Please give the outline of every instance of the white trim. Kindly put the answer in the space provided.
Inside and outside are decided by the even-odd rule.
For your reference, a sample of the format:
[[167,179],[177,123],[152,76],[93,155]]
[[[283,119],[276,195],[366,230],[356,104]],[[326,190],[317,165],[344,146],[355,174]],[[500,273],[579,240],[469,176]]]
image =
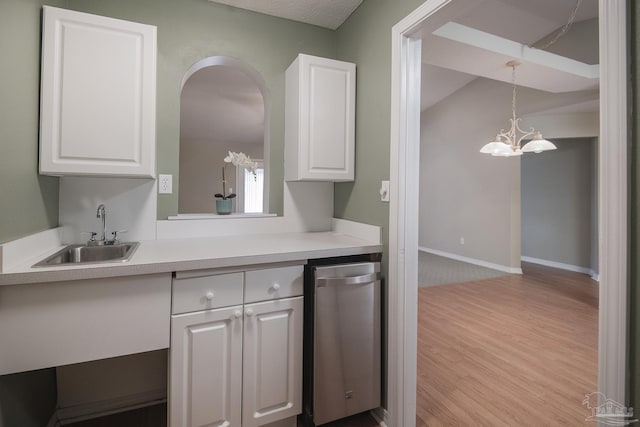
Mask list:
[[586,267],[579,266],[547,260],[531,257],[525,256],[521,256],[521,261],[536,264],[550,267],[564,270],[586,274],[592,277],[596,274],[593,269]]
[[370,411],[371,415],[378,424],[381,427],[388,427],[388,413],[383,407],[379,407]]
[[425,247],[419,246],[418,249],[420,251],[425,252],[444,257],[467,263],[508,273],[515,274],[522,274],[522,269],[518,267],[514,267],[506,266],[464,256],[459,255]]
[[601,71],[600,88],[600,103],[599,188],[599,255],[600,259],[599,318],[599,355],[598,390],[614,401],[626,403],[626,394],[627,300],[627,127],[626,2],[618,0],[599,0],[599,54]]
[[[414,105],[413,95],[417,92],[415,82],[420,79],[412,65],[422,57],[410,38],[417,27],[429,17],[445,7],[465,0],[428,0],[392,28],[392,55],[390,159],[389,264],[389,305],[388,402],[389,420],[392,427],[415,427],[416,405],[415,398],[417,319],[415,295],[417,286],[415,267],[417,262],[416,221],[417,212],[410,209],[417,199],[417,175],[408,175],[415,172],[417,158],[410,158],[408,154],[417,151],[419,124],[414,118],[419,112],[419,105]],[[601,86],[600,91],[601,133],[599,174],[600,178],[599,223],[600,243],[600,279],[605,286],[600,286],[599,371],[598,389],[609,398],[619,402],[626,402],[625,394],[627,286],[626,219],[627,140],[626,85],[626,2],[618,0],[599,0],[599,9]]]
[[417,236],[418,222],[417,213],[419,161],[420,81],[421,40],[410,37],[422,22],[449,4],[452,0],[428,0],[392,28],[390,170],[389,245],[389,304],[388,387],[387,400],[389,423],[392,427],[414,427],[416,420],[417,315]]
[[86,420],[146,407],[167,402],[167,389],[158,389],[127,396],[86,403],[65,408],[58,408],[56,415],[60,424],[64,425]]

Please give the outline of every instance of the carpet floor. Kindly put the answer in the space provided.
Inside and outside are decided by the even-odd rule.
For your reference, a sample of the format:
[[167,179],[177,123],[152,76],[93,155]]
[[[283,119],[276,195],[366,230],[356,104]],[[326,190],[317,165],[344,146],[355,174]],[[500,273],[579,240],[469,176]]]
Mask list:
[[467,263],[421,251],[419,251],[418,282],[419,287],[474,281],[504,276],[510,274],[504,272]]

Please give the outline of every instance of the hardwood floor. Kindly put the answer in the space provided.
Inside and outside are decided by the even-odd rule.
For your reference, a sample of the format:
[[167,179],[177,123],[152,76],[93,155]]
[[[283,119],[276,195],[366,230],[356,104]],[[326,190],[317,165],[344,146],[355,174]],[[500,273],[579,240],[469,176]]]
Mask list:
[[419,289],[417,426],[562,426],[595,425],[584,420],[590,414],[582,404],[585,394],[596,391],[597,377],[597,350],[598,294],[597,283],[585,275],[531,264],[523,264],[524,275],[513,275],[479,281],[423,288]]

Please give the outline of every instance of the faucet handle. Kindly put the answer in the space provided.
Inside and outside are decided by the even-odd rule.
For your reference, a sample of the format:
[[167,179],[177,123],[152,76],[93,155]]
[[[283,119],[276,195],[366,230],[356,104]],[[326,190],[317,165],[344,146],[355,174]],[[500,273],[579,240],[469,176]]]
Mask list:
[[81,231],[81,234],[89,234],[90,236],[90,237],[87,243],[89,244],[87,245],[92,245],[96,244],[97,241],[96,240],[97,232],[89,231]]
[[118,231],[114,231],[111,233],[113,237],[111,242],[113,243],[111,244],[115,244],[119,242],[119,234],[123,234],[128,232],[128,230],[116,230]]

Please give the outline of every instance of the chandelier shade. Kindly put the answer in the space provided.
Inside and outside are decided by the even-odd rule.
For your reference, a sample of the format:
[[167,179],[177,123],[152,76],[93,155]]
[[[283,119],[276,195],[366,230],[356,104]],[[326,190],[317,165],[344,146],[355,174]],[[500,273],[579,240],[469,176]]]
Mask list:
[[556,145],[549,141],[543,138],[540,132],[537,132],[533,139],[522,147],[522,152],[528,152],[539,153],[545,151],[553,150],[557,149]]
[[[557,148],[554,144],[543,138],[540,132],[532,128],[527,131],[520,128],[520,119],[516,114],[516,95],[515,72],[516,68],[520,63],[516,61],[510,61],[506,65],[512,67],[512,116],[509,120],[511,125],[509,130],[502,129],[497,135],[494,141],[487,143],[480,149],[480,153],[487,154],[499,157],[509,157],[520,156],[524,153],[539,153],[544,151],[553,150]],[[531,138],[533,139],[522,147],[522,140]]]

